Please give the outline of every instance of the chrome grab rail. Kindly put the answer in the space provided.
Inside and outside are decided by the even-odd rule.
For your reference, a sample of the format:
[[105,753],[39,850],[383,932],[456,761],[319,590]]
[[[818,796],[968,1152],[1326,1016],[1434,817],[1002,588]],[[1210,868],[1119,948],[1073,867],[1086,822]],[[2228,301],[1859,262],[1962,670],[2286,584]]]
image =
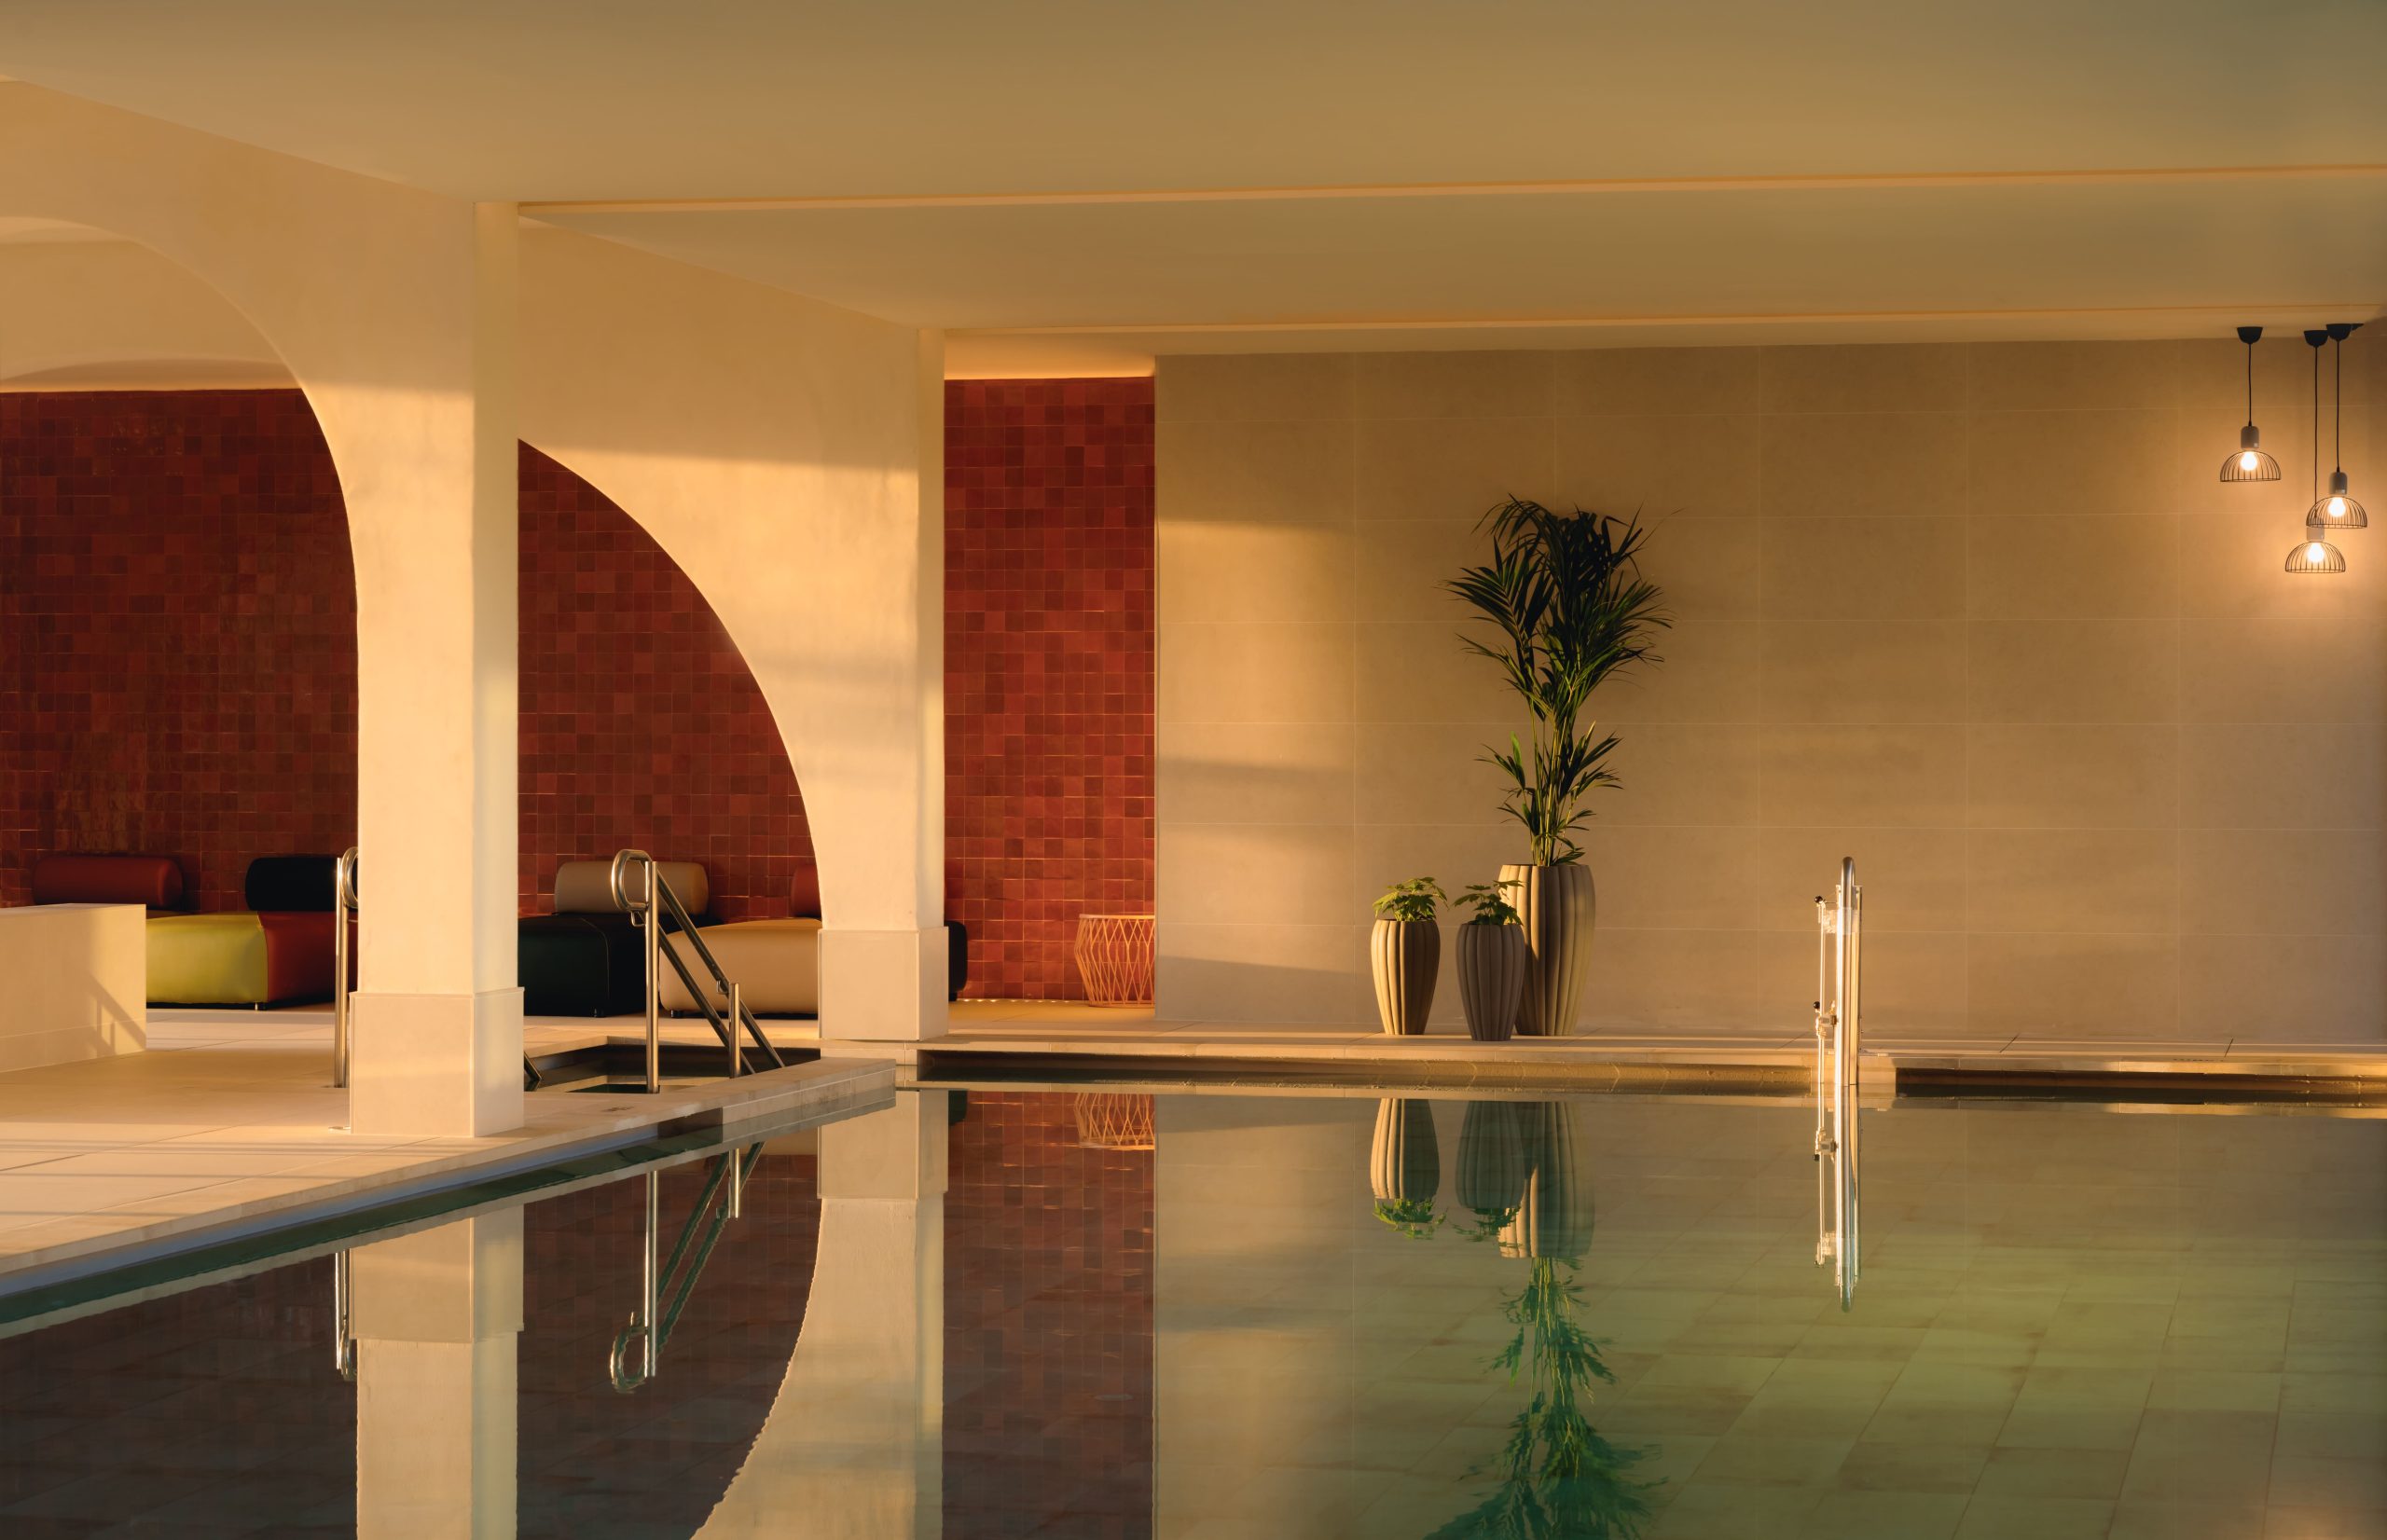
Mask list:
[[1862,1049],[1861,992],[1862,887],[1857,884],[1853,858],[1844,858],[1833,901],[1816,898],[1819,948],[1814,1024],[1816,1038],[1814,1154],[1818,1163],[1816,1265],[1834,1264],[1842,1309],[1849,1309],[1860,1270],[1860,1211],[1858,1179],[1858,1075]]
[[[609,1354],[609,1379],[616,1393],[632,1394],[655,1376],[664,1349],[727,1224],[741,1217],[743,1189],[762,1156],[764,1147],[758,1143],[742,1151],[727,1150],[716,1162],[679,1237],[667,1258],[659,1254],[660,1173],[651,1169],[646,1176],[644,1242],[642,1254],[641,1300],[628,1324],[615,1336]],[[715,1207],[726,1185],[726,1199]]]
[[334,860],[334,904],[333,1088],[345,1088],[349,1085],[352,1052],[352,994],[351,922],[358,909],[356,883],[358,847],[352,846]]
[[347,1248],[333,1253],[335,1368],[343,1380],[353,1382],[357,1371],[357,1342],[352,1328],[351,1253]]
[[[645,983],[646,1055],[646,1093],[659,1093],[661,964],[667,960],[728,1052],[732,1078],[745,1070],[740,1031],[751,1036],[773,1067],[784,1067],[785,1062],[743,1002],[741,991],[727,977],[653,857],[633,847],[616,852],[608,873],[611,896],[617,907],[639,917],[642,933]],[[668,917],[689,944],[711,975],[713,990],[701,990],[679,949],[662,944],[662,923]],[[639,901],[633,902],[626,877],[631,864],[642,866],[644,881]],[[715,994],[726,1001],[726,1012],[713,1002]]]

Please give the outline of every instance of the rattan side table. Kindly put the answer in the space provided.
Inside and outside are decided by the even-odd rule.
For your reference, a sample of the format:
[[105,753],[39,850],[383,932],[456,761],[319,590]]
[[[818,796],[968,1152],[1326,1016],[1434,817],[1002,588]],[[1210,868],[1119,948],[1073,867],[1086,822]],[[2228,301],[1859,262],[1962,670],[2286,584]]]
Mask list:
[[1085,986],[1089,1004],[1123,1006],[1150,1004],[1153,995],[1154,914],[1081,914],[1073,955]]

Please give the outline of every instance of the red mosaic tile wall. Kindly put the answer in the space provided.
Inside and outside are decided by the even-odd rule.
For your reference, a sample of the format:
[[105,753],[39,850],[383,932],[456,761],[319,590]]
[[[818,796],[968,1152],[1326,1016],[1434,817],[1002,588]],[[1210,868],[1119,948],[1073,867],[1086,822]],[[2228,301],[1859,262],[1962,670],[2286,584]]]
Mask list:
[[946,385],[946,912],[971,931],[970,997],[1083,998],[1071,955],[1077,915],[1088,912],[1149,913],[1152,906],[1153,474],[1152,385],[1150,379],[953,381]]
[[565,858],[604,857],[631,845],[663,859],[701,861],[711,884],[711,911],[725,919],[785,916],[794,870],[813,858],[800,792],[775,720],[738,651],[694,584],[635,522],[586,482],[527,446],[521,453],[521,905],[523,913],[545,913],[555,869]]
[[[139,850],[178,857],[200,909],[238,910],[246,861],[262,853],[340,850],[353,840],[355,682],[352,570],[338,479],[311,413],[297,392],[0,394],[0,902],[26,902],[31,860],[47,850]],[[796,783],[767,707],[710,608],[660,548],[598,491],[528,447],[522,452],[521,906],[541,911],[559,860],[632,846],[707,864],[717,914],[731,918],[784,914],[793,869],[811,853]]]
[[297,392],[0,394],[0,902],[27,902],[31,859],[49,849],[136,850],[178,856],[201,908],[239,910],[246,860],[259,854],[344,849],[353,835],[355,676],[352,570],[338,478],[311,413]]
[[1151,1148],[1092,1148],[1087,1134],[1102,1128],[1151,1128],[1151,1097],[1099,1094],[1083,1120],[1078,1095],[973,1092],[949,1140],[945,1242],[945,1534],[953,1540],[1037,1534],[1144,1540],[1152,1533],[1154,1410],[1153,1305],[1153,1154]]

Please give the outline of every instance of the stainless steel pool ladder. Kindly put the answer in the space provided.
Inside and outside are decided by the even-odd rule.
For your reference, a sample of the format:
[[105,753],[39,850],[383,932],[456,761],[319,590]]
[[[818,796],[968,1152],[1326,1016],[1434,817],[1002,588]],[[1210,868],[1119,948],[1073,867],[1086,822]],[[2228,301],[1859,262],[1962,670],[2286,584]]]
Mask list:
[[333,1253],[335,1368],[343,1380],[353,1382],[357,1371],[357,1341],[352,1327],[351,1252],[346,1248]]
[[345,1088],[349,1085],[352,1047],[352,991],[351,923],[358,909],[356,877],[358,848],[352,846],[334,860],[334,907],[333,1087]]
[[[646,1035],[645,1092],[659,1093],[661,965],[667,960],[729,1052],[729,1074],[735,1078],[745,1070],[739,1033],[749,1034],[773,1067],[784,1067],[785,1062],[711,953],[678,896],[662,875],[657,861],[641,849],[623,849],[614,858],[608,877],[614,904],[639,917],[643,943]],[[664,946],[662,924],[667,915],[710,973],[712,990],[700,989],[679,948]],[[634,897],[627,878],[632,865],[642,868],[643,882]]]
[[659,1254],[660,1172],[651,1169],[646,1175],[644,1231],[640,1306],[614,1340],[609,1356],[609,1379],[616,1393],[632,1394],[656,1375],[662,1352],[727,1224],[741,1216],[743,1189],[762,1156],[763,1147],[759,1142],[746,1149],[726,1151],[718,1159],[677,1242],[666,1258]]
[[[356,881],[359,848],[353,845],[334,860],[333,1088],[344,1089],[349,1085],[352,1045],[352,973],[351,928],[360,908]],[[541,1079],[526,1050],[523,1055],[524,1090],[537,1090]]]
[[1818,1233],[1815,1263],[1835,1266],[1842,1309],[1849,1309],[1860,1268],[1857,1090],[1862,1037],[1862,887],[1857,884],[1854,858],[1845,858],[1833,899],[1817,896],[1818,969],[1814,1006],[1816,1115],[1814,1148],[1817,1165]]

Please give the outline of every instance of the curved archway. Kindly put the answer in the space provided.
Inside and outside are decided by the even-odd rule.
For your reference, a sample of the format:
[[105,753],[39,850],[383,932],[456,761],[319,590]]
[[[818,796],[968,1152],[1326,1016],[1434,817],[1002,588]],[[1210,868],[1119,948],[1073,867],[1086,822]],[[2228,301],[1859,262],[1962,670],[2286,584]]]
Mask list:
[[780,729],[806,799],[824,914],[821,957],[824,1037],[909,1040],[945,1030],[946,963],[943,906],[942,435],[941,351],[936,337],[567,231],[531,229],[523,236],[523,438],[599,488],[654,538],[705,596],[752,670]]
[[358,842],[374,868],[372,903],[405,925],[364,925],[349,1122],[362,1134],[483,1135],[520,1126],[520,997],[515,970],[515,846],[513,300],[518,217],[511,206],[469,204],[304,162],[17,83],[0,85],[0,216],[57,220],[116,233],[179,264],[225,297],[284,360],[317,417],[342,488],[351,535],[358,617]]
[[750,667],[702,591],[650,533],[593,484],[527,444],[520,447],[520,909],[541,913],[559,861],[637,845],[666,859],[695,859],[706,868],[714,916],[727,921],[787,915],[792,887],[813,859],[800,782],[778,724]]

